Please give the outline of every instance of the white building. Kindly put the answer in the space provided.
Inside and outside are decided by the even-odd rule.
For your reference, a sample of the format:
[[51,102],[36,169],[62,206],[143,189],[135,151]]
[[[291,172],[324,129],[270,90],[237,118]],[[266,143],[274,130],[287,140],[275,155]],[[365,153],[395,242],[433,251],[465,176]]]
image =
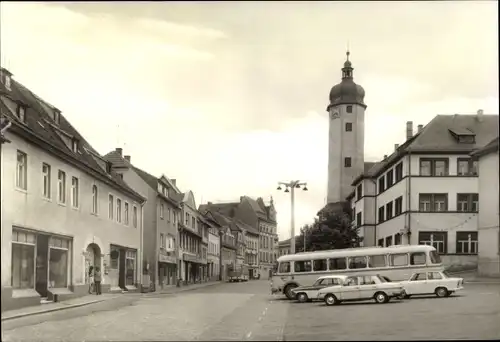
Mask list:
[[57,294],[60,300],[88,293],[89,266],[99,267],[102,271],[103,291],[115,290],[133,290],[141,282],[140,255],[142,232],[142,209],[145,199],[131,189],[112,171],[110,166],[64,117],[59,110],[45,102],[13,79],[8,71],[1,69],[1,95],[0,108],[2,117],[8,118],[12,124],[4,135],[9,142],[2,145],[0,182],[2,203],[1,214],[1,282],[2,310],[40,303],[42,298],[52,299]]
[[484,115],[480,110],[476,115],[438,115],[424,127],[419,125],[418,131],[414,136],[412,122],[407,122],[407,141],[399,147],[397,144],[394,152],[357,177],[352,184],[355,189],[348,198],[354,211],[356,223],[364,237],[364,246],[403,244],[432,244],[443,256],[443,261],[449,265],[455,265],[475,267],[477,263],[478,241],[477,218],[479,206],[478,171],[477,163],[468,156],[473,150],[483,147],[498,135],[498,115]]
[[478,236],[479,249],[478,274],[488,276],[500,276],[500,239],[499,216],[500,212],[499,197],[499,139],[498,137],[483,148],[471,154],[479,160],[479,213]]

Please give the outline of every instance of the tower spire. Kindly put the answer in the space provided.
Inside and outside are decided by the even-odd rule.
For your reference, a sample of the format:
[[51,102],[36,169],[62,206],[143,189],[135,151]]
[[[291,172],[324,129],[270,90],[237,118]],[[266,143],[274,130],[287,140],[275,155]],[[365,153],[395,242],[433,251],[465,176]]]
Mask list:
[[349,41],[347,41],[346,54],[347,61],[349,61],[350,50],[349,47]]

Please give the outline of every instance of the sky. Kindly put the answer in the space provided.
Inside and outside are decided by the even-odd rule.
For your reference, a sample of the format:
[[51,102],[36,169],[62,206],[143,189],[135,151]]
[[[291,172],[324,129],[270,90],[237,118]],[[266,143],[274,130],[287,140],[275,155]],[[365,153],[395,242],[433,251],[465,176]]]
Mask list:
[[2,1],[0,5],[1,64],[14,74],[13,78],[62,111],[65,116],[102,155],[120,146],[135,165],[153,174],[175,178],[182,191],[193,190],[197,203],[236,201],[241,196],[262,197],[266,201],[273,197],[278,214],[278,233],[282,239],[290,237],[290,197],[276,189],[278,181],[302,180],[307,182],[309,191],[296,194],[296,229],[311,221],[326,201],[328,141],[328,97],[331,87],[339,83],[347,45],[354,68],[354,80],[366,90],[365,161],[378,161],[405,140],[406,120],[425,125],[437,114],[471,114],[482,108],[486,114],[498,114],[498,6],[496,1],[393,2],[89,2],[18,3]]

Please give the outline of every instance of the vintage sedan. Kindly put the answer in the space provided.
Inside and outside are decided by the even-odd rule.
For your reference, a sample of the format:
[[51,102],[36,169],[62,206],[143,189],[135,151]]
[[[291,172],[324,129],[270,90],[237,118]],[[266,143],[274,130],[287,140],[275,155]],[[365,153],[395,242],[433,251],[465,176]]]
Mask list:
[[347,276],[339,275],[329,275],[327,276],[323,276],[318,278],[313,285],[296,287],[291,290],[292,294],[298,301],[302,303],[306,302],[311,301],[317,298],[318,292],[320,290],[327,287],[339,285],[343,283]]
[[438,297],[447,297],[455,292],[463,289],[463,278],[453,277],[448,276],[445,272],[431,271],[433,272],[418,272],[413,274],[408,281],[403,281],[402,284],[405,290],[406,294],[405,298],[408,298],[413,295],[425,295],[434,294]]
[[329,306],[346,301],[354,301],[375,300],[376,303],[387,303],[392,298],[402,298],[406,295],[404,289],[401,283],[392,282],[388,282],[379,275],[370,275],[368,276],[358,275],[356,276],[350,276],[346,277],[342,284],[324,288],[318,291],[317,299],[324,300],[325,304]]

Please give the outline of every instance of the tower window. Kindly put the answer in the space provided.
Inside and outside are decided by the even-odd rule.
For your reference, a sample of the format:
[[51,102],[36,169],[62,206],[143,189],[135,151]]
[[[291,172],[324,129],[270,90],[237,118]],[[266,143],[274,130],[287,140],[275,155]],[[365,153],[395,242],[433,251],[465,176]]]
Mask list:
[[352,105],[348,105],[346,108],[346,112],[348,113],[352,113],[352,108],[353,110]]
[[347,167],[351,167],[351,162],[352,164],[351,157],[347,157],[345,158],[344,159],[344,166]]
[[349,122],[345,124],[345,129],[347,132],[351,132],[352,130],[352,123]]

